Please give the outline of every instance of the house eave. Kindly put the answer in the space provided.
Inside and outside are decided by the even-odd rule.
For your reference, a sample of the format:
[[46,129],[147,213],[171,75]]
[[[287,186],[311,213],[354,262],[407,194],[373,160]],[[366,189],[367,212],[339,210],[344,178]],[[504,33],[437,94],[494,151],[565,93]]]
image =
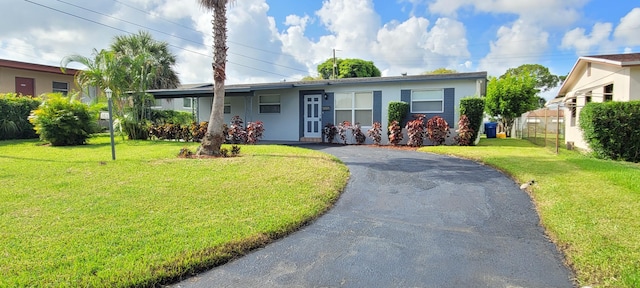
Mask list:
[[[379,84],[415,82],[443,81],[452,80],[480,79],[486,80],[487,76],[487,72],[470,72],[468,73],[442,74],[403,76],[385,77],[348,78],[328,80],[326,79],[321,80],[290,82],[280,82],[249,84],[234,84],[225,86],[225,94],[230,96],[237,95],[244,95],[261,91],[279,90],[283,89],[302,88],[306,89],[321,88],[329,86],[340,86],[364,84]],[[173,89],[150,90],[146,92],[153,94],[156,99],[169,98],[198,97],[213,97],[213,86],[205,88]]]

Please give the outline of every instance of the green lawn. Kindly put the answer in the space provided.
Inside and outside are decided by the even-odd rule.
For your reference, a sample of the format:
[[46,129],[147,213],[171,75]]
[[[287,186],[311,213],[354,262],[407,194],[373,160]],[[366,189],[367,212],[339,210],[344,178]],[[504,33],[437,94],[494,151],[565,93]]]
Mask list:
[[539,182],[530,191],[541,218],[542,223],[551,238],[565,254],[567,262],[574,270],[579,284],[606,287],[640,287],[640,165],[631,163],[599,160],[582,155],[574,151],[561,150],[559,155],[555,155],[550,148],[538,147],[524,140],[510,139],[482,139],[479,146],[473,147],[444,146],[434,147],[422,147],[420,151],[454,155],[475,160],[495,167],[510,175],[521,183],[533,179]]
[[175,157],[185,145],[195,150],[197,144],[187,143],[147,141],[123,141],[117,138],[117,160],[112,162],[108,136],[90,139],[89,145],[74,147],[49,147],[37,141],[0,141],[0,283],[0,287],[27,286],[49,287],[124,286],[153,286],[216,265],[292,231],[328,209],[337,198],[348,178],[348,169],[334,157],[318,152],[299,148],[270,145],[242,146],[241,157],[210,159],[184,159]]

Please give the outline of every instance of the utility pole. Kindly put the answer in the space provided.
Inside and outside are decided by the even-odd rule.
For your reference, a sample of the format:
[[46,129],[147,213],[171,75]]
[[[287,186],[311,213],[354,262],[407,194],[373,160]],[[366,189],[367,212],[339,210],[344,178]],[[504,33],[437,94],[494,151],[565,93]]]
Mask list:
[[336,50],[334,47],[333,52],[333,66],[332,73],[333,71],[332,79],[336,79],[336,70],[337,66],[336,55]]

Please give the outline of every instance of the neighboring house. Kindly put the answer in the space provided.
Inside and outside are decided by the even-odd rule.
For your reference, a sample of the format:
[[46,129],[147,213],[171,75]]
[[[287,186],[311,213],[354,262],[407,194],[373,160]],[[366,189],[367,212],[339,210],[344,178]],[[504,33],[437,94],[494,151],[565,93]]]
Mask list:
[[[442,116],[449,124],[453,133],[457,127],[460,98],[485,95],[487,72],[388,77],[354,78],[293,82],[226,85],[224,115],[227,124],[235,114],[242,117],[245,122],[262,120],[265,128],[263,140],[292,141],[322,141],[322,128],[329,123],[336,124],[345,121],[361,124],[364,134],[371,127],[373,122],[380,122],[386,134],[388,101],[404,101],[410,104],[410,114],[405,121],[411,119],[411,114],[426,114],[428,118],[437,115]],[[199,121],[209,121],[213,96],[213,89],[211,83],[176,89],[148,90],[158,101],[157,107],[189,111],[194,111]]]
[[44,93],[59,92],[65,94],[79,90],[75,84],[74,76],[79,70],[72,69],[68,69],[64,72],[61,71],[60,67],[21,62],[8,60],[0,59],[0,93],[10,93],[12,92],[25,95],[37,96]]
[[565,141],[579,148],[588,149],[588,145],[583,138],[582,132],[579,127],[579,117],[582,107],[589,102],[623,101],[640,100],[640,53],[632,53],[628,54],[602,55],[580,57],[574,66],[560,89],[556,98],[552,102],[559,103],[565,107]]

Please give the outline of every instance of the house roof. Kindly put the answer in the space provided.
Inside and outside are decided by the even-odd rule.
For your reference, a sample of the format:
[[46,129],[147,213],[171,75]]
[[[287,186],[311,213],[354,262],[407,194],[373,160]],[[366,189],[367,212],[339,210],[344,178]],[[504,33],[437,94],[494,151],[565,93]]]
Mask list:
[[568,75],[561,87],[556,98],[564,98],[571,84],[578,80],[580,76],[575,74],[584,69],[587,63],[600,63],[608,65],[614,65],[619,67],[640,66],[640,53],[627,53],[625,54],[595,55],[591,56],[584,56],[579,58]]
[[[472,79],[487,79],[487,72],[472,72],[468,73],[438,74],[384,77],[350,78],[336,79],[330,79],[306,81],[286,82],[259,83],[253,84],[239,84],[225,85],[225,94],[230,95],[246,95],[258,91],[263,91],[294,88],[317,89],[323,89],[329,86],[339,86],[359,84],[372,84],[395,83],[417,82],[432,81]],[[194,97],[211,97],[213,90],[213,84],[195,84],[193,85],[184,85],[176,89],[167,89],[149,90],[148,92],[154,95],[155,98],[171,98]]]
[[67,75],[74,75],[80,70],[68,68],[63,72],[59,66],[53,66],[37,64],[24,62],[14,61],[12,60],[0,59],[0,67],[10,68],[17,69],[49,73]]

